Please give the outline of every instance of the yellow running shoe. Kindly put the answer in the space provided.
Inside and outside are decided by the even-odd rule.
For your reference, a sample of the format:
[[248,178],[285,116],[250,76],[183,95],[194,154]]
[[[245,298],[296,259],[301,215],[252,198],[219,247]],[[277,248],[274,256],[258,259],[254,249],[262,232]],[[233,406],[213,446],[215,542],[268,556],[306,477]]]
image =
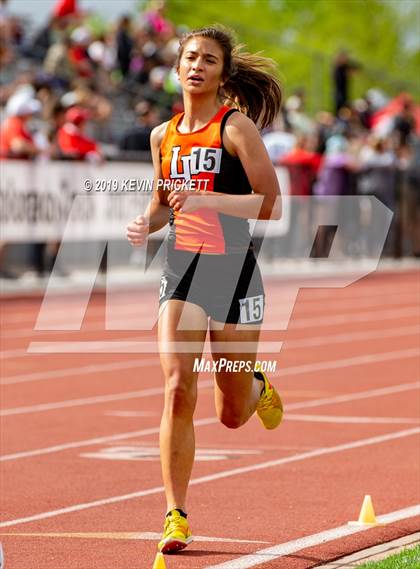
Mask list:
[[158,545],[158,549],[162,554],[174,553],[183,549],[194,540],[189,529],[188,521],[175,509],[170,511],[165,520],[163,535],[161,540]]
[[281,422],[283,415],[283,405],[280,396],[275,388],[270,383],[265,373],[261,371],[254,371],[254,376],[258,379],[264,382],[264,388],[257,406],[256,410],[259,418],[265,428],[270,430],[276,428]]

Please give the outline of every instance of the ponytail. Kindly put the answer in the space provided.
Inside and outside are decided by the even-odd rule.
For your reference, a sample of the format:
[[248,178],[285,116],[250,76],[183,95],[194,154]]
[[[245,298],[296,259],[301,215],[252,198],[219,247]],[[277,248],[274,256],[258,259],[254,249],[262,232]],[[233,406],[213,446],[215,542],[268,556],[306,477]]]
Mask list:
[[177,69],[187,41],[194,37],[204,37],[216,41],[222,49],[224,57],[223,78],[225,82],[220,90],[220,97],[224,103],[237,108],[249,117],[262,129],[270,125],[280,111],[282,100],[282,88],[274,74],[276,66],[274,61],[259,54],[252,54],[242,51],[242,45],[235,46],[231,33],[226,29],[219,26],[212,26],[191,31],[181,38],[176,64]]
[[232,59],[232,72],[223,86],[221,95],[226,97],[226,103],[230,101],[262,128],[270,126],[280,111],[282,100],[282,90],[279,82],[273,73],[275,68],[274,61],[258,54],[253,54],[241,51],[241,45],[233,48]]

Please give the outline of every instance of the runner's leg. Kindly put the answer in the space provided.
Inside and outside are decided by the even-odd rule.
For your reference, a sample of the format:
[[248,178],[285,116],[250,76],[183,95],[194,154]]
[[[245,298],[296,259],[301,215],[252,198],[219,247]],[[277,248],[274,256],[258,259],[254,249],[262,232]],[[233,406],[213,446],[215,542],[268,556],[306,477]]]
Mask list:
[[[215,402],[217,415],[222,423],[229,428],[237,428],[244,424],[254,413],[260,398],[262,387],[262,382],[256,379],[253,372],[258,344],[260,329],[259,325],[252,325],[242,326],[238,330],[236,324],[223,324],[210,320],[210,337],[214,361],[218,362],[223,358],[232,363],[243,361],[250,362],[252,368],[248,371],[244,370],[235,372],[223,369],[215,373]],[[246,353],[235,351],[229,352],[229,343],[233,343],[238,347],[246,344]],[[218,351],[225,348],[226,346],[226,351]]]
[[[197,381],[198,373],[193,371],[194,358],[201,358],[208,322],[207,316],[203,309],[197,305],[179,300],[169,300],[161,305],[158,329],[161,365],[165,378],[165,404],[160,427],[160,447],[162,472],[167,502],[167,512],[177,507],[186,512],[186,494],[194,460],[195,444],[193,418],[197,395]],[[193,329],[179,329],[185,318]]]

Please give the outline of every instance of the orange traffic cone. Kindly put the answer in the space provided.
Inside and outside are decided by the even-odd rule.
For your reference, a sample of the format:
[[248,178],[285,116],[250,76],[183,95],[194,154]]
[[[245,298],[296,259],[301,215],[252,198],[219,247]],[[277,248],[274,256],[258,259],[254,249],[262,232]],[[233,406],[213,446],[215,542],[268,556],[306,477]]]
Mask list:
[[358,521],[352,521],[348,523],[351,525],[374,526],[384,525],[383,523],[377,522],[373,506],[372,500],[370,495],[365,495],[363,503],[360,512]]
[[166,565],[163,554],[161,553],[157,553],[152,569],[166,569]]

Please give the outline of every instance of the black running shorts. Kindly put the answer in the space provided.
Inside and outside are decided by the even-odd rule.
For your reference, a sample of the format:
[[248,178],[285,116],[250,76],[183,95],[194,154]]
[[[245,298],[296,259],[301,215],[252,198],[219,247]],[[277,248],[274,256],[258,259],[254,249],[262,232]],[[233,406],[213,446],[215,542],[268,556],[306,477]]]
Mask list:
[[259,324],[263,321],[265,297],[261,274],[252,248],[240,253],[232,253],[224,255],[213,255],[187,252],[175,250],[173,244],[168,242],[168,251],[160,285],[159,300],[160,304],[170,299],[187,301],[202,307],[208,316],[221,323]]

